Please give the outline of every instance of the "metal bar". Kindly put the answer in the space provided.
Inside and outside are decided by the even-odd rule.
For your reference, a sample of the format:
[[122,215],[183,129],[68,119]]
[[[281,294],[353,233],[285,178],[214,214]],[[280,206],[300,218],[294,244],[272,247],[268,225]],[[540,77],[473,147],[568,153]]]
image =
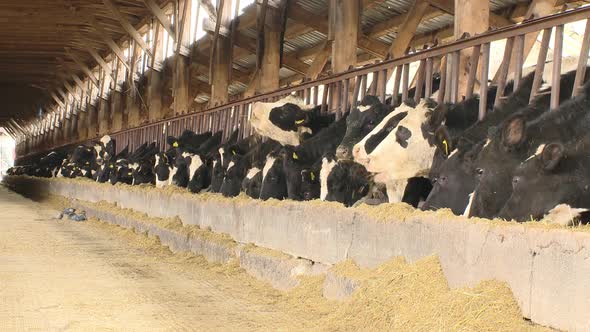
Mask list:
[[405,64],[404,64],[403,68],[402,79],[402,95],[401,102],[405,102],[408,97],[409,76],[409,63]]
[[516,47],[515,54],[516,60],[515,58],[514,78],[513,91],[515,91],[519,85],[522,77],[524,50],[524,41],[525,35],[520,35],[516,37],[515,41]]
[[457,103],[458,99],[459,77],[459,71],[460,61],[459,63],[460,58],[460,54],[457,50],[457,52],[453,52],[451,58],[452,62],[451,67],[451,90],[450,99],[451,103]]
[[447,89],[447,56],[444,56],[441,60],[441,71],[440,84],[437,99],[437,103],[441,105],[444,101],[445,96],[445,92]]
[[319,85],[317,85],[313,87],[313,104],[316,105],[318,104],[319,98],[318,93],[319,95]]
[[360,91],[361,86],[362,76],[357,76],[355,80],[355,85],[353,93],[352,102],[351,108],[354,109],[358,104],[358,99]]
[[415,92],[414,101],[419,102],[421,98],[423,90],[423,88],[425,80],[425,72],[426,60],[421,60],[417,72],[417,76],[415,88]]
[[425,76],[425,96],[426,98],[430,98],[432,94],[433,73],[433,60],[432,58],[428,58],[424,61],[426,61]]
[[560,84],[561,69],[561,65],[563,52],[563,40],[564,26],[560,25],[555,28],[553,55],[552,79],[551,96],[550,109],[553,110],[557,109],[559,106]]
[[497,85],[498,86],[494,103],[494,107],[498,107],[501,100],[504,95],[504,91],[507,79],[507,76],[509,68],[512,51],[514,44],[514,37],[510,37],[506,42],[502,63],[499,69],[499,74],[498,78]]
[[323,87],[322,96],[321,113],[325,113],[328,105],[327,104],[328,99],[329,87],[328,85],[324,85]]
[[381,71],[380,80],[380,90],[379,88],[380,94],[380,99],[382,103],[385,103],[386,90],[387,80],[388,74],[387,76],[388,71],[389,70],[385,69]]
[[552,32],[552,28],[548,28],[543,30],[542,39],[538,55],[533,82],[530,95],[529,102],[530,102],[534,99],[542,84],[542,78],[545,66],[549,44]]
[[368,74],[364,74],[363,76],[362,74],[361,85],[361,101],[365,97],[367,92],[367,88]]
[[479,121],[483,120],[486,114],[487,110],[487,102],[488,96],[487,92],[488,88],[488,74],[489,70],[490,48],[490,43],[482,44],[481,76],[480,77],[480,95],[479,110],[478,119]]
[[350,92],[350,79],[346,79],[344,82],[343,99],[344,104],[343,113],[349,112],[351,103]]
[[481,49],[481,45],[477,45],[473,47],[472,54],[470,58],[468,78],[465,95],[467,100],[473,96],[474,87],[476,78],[479,59]]
[[585,70],[587,66],[588,56],[590,48],[590,19],[587,20],[581,48],[577,66],[576,75],[573,87],[572,97],[578,96],[580,86],[582,85],[585,79]]
[[374,73],[373,71],[372,82],[369,88],[370,91],[369,92],[370,95],[376,96],[377,90],[377,86],[379,79],[379,71],[375,71]]

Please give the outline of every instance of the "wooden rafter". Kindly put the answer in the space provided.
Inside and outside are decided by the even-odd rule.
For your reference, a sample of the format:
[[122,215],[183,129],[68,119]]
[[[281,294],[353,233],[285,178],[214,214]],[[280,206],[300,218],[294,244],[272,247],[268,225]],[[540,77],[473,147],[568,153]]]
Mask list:
[[120,11],[114,3],[110,0],[102,0],[104,5],[108,8],[120,23],[125,30],[138,44],[149,56],[153,56],[149,47],[145,42],[140,34]]

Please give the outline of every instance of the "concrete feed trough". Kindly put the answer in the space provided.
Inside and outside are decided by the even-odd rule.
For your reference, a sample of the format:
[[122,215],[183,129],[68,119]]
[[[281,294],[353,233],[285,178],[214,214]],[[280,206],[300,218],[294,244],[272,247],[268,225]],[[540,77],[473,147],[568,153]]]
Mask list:
[[230,199],[211,194],[195,195],[176,189],[158,189],[147,187],[114,186],[79,180],[52,180],[23,177],[8,177],[4,182],[24,194],[57,195],[89,202],[103,201],[144,213],[151,217],[171,218],[178,216],[184,224],[210,227],[212,231],[226,234],[239,243],[250,243],[327,265],[338,263],[350,258],[363,267],[373,267],[394,257],[401,256],[411,262],[427,256],[437,255],[451,287],[473,286],[482,280],[497,279],[508,283],[524,315],[536,323],[560,329],[577,330],[590,330],[590,284],[587,279],[590,274],[590,233],[568,229],[540,227],[534,224],[530,225],[483,221],[451,216],[446,212],[408,212],[408,208],[391,205],[375,208],[345,208],[333,203],[277,201],[266,202],[242,198]]

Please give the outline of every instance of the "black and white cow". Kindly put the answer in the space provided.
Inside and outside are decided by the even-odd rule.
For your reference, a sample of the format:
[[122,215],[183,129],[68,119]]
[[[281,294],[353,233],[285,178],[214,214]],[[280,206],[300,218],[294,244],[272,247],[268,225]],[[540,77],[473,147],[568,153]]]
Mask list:
[[109,135],[105,135],[98,141],[94,145],[96,163],[101,166],[105,162],[109,161],[115,155],[116,147],[116,142]]
[[227,197],[232,197],[237,196],[242,189],[248,196],[255,198],[260,198],[265,161],[267,160],[267,156],[272,153],[277,153],[281,144],[271,139],[269,139],[264,142],[261,142],[252,147],[245,155],[237,154],[233,155],[228,167],[220,190],[223,195]]
[[274,198],[279,199],[287,198],[295,200],[303,200],[303,193],[301,189],[302,179],[301,175],[303,170],[309,168],[313,165],[321,160],[322,156],[328,153],[335,153],[338,146],[341,142],[346,132],[346,121],[349,113],[345,113],[342,117],[327,128],[323,129],[316,135],[297,146],[287,146],[283,147],[280,153],[268,156],[263,171],[263,180],[261,194],[262,199]]
[[491,218],[497,215],[508,199],[511,193],[513,173],[520,163],[542,151],[545,144],[553,141],[568,142],[579,137],[583,137],[590,129],[590,118],[587,111],[590,107],[590,83],[585,83],[581,95],[563,102],[557,110],[550,112],[546,112],[538,118],[528,122],[526,115],[518,113],[507,119],[483,146],[475,164],[477,183],[475,191],[471,198],[467,212],[469,216],[474,216]]
[[322,129],[328,127],[335,119],[335,114],[321,114],[321,106],[306,105],[301,99],[292,96],[288,96],[278,101],[267,103],[261,102],[257,102],[252,105],[252,116],[250,123],[257,133],[264,137],[268,137],[284,145],[297,146],[304,140],[316,134]]

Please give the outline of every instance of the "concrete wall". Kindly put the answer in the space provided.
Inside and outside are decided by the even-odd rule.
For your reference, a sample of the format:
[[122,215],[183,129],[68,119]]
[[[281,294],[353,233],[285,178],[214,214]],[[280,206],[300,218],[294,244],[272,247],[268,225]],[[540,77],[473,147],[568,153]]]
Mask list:
[[348,209],[332,204],[289,202],[267,202],[239,199],[227,199],[210,195],[195,195],[155,189],[140,189],[135,187],[102,185],[87,181],[49,180],[14,177],[6,180],[19,190],[43,194],[50,193],[92,202],[104,201],[115,203],[122,208],[130,208],[155,217],[180,217],[183,223],[209,227],[215,232],[228,234],[237,242],[254,244],[318,262],[332,264],[352,257],[360,266],[371,267],[397,256],[404,256],[409,262],[431,255],[437,255],[451,287],[473,286],[481,280],[495,279],[508,282],[525,317],[537,323],[560,329],[590,330],[590,282],[590,233],[504,223],[475,222],[461,217],[450,217],[445,214],[426,212],[405,215],[392,212],[388,220],[377,220],[359,209]]

